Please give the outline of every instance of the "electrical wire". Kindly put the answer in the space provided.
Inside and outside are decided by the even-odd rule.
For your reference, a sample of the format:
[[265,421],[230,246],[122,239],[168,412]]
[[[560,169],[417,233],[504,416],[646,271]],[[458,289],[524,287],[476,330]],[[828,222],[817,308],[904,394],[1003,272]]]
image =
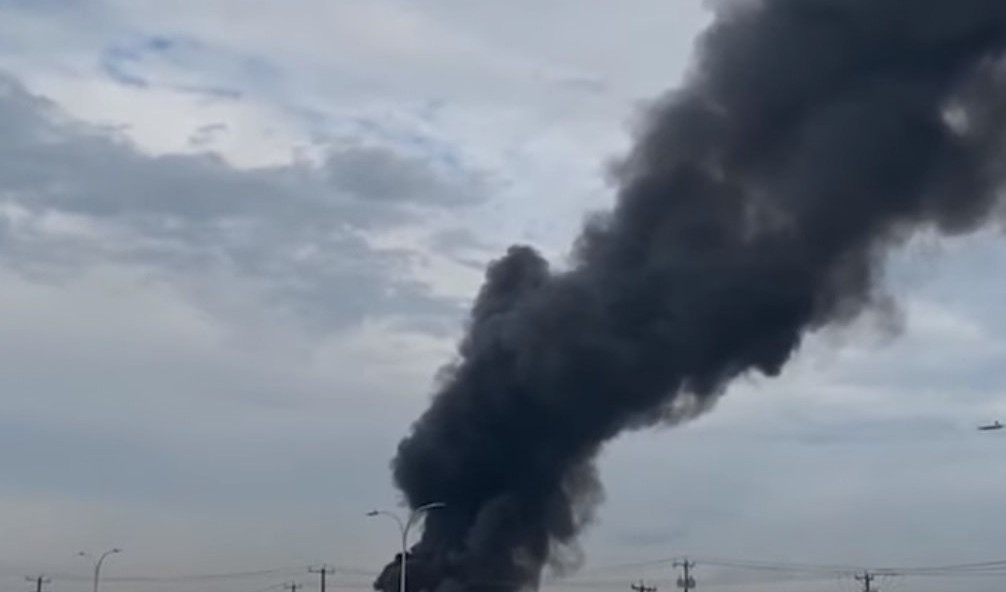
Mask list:
[[[799,563],[716,557],[692,556],[688,558],[699,567],[718,568],[703,579],[715,586],[735,586],[747,583],[758,584],[819,581],[848,578],[853,575],[868,572],[880,577],[897,578],[962,578],[973,577],[1006,578],[1006,559],[977,562],[905,567],[872,567],[842,564]],[[620,589],[627,585],[625,581],[610,577],[629,570],[673,565],[680,557],[667,557],[654,560],[598,566],[582,570],[574,576],[555,576],[542,578],[542,586],[548,588],[596,590]],[[307,569],[296,565],[267,569],[225,572],[164,575],[133,575],[106,577],[105,581],[118,583],[179,584],[237,581],[268,577],[292,576]],[[352,575],[370,579],[378,573],[365,568],[336,566],[334,573],[346,575],[349,579],[329,580],[328,585],[334,589],[359,590],[372,589],[371,581],[352,581]],[[476,582],[477,586],[505,589],[518,587],[522,582],[488,580]],[[89,577],[79,574],[49,572],[50,577],[65,581],[87,582]],[[272,592],[282,585],[274,584],[251,592]],[[730,572],[758,574],[746,577],[742,580],[729,576]],[[673,588],[674,580],[662,578],[655,581]],[[583,577],[610,574],[606,578]]]

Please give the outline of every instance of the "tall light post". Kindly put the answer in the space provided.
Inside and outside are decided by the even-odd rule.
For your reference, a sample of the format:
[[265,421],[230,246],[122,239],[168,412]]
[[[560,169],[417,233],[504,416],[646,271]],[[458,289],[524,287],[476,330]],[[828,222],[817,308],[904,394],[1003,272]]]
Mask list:
[[389,517],[395,521],[399,528],[401,536],[400,577],[400,581],[399,592],[406,592],[406,572],[408,545],[408,533],[412,526],[428,511],[444,507],[446,504],[439,502],[433,502],[421,506],[413,510],[404,522],[397,514],[392,512],[383,510],[374,510],[367,513],[367,516],[377,516],[381,515]]
[[[113,548],[106,551],[98,557],[95,563],[93,581],[93,592],[99,592],[99,582],[101,566],[105,560],[109,555],[121,553],[121,549],[117,548]],[[94,559],[93,555],[83,551],[77,554],[80,556]]]

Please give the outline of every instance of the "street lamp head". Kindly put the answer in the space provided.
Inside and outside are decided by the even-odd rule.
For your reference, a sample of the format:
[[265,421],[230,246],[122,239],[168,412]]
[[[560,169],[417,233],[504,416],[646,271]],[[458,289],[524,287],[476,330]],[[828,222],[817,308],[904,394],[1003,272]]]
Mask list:
[[119,548],[114,548],[109,552],[114,553],[120,553],[123,551]]
[[371,517],[376,516],[380,514],[380,512],[376,510],[372,510],[368,512],[367,511],[366,516]]

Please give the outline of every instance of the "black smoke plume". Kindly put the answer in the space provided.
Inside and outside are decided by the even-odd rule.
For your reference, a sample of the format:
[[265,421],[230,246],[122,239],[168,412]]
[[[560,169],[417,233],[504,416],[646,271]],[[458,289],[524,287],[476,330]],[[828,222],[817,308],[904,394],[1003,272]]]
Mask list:
[[[393,464],[395,481],[411,506],[444,501],[448,507],[431,513],[424,534],[410,554],[411,592],[513,591],[537,587],[543,569],[570,549],[603,494],[592,463],[601,446],[623,430],[665,421],[684,400],[706,408],[734,378],[751,371],[776,376],[809,331],[847,321],[886,298],[880,281],[886,253],[920,230],[949,234],[971,231],[994,216],[1004,171],[1006,0],[767,0],[725,4],[698,43],[695,65],[684,86],[668,95],[652,110],[633,150],[617,167],[618,200],[612,212],[591,220],[577,242],[570,269],[555,272],[532,248],[516,246],[490,266],[459,351],[431,404],[400,446]],[[389,592],[397,589],[397,566],[391,563],[374,586]]]

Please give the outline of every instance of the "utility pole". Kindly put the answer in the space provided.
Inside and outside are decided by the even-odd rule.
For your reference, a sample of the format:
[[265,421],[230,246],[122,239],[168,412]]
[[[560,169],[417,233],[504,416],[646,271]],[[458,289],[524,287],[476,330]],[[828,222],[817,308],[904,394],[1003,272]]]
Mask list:
[[326,579],[328,574],[334,573],[334,569],[330,568],[324,565],[319,568],[308,568],[309,573],[316,574],[320,574],[320,592],[326,592]]
[[630,585],[631,590],[635,592],[657,592],[657,587],[653,586],[648,586],[644,584],[644,583],[641,579],[638,584],[634,584]]
[[696,588],[696,580],[691,574],[691,570],[696,564],[685,559],[684,561],[678,562],[679,561],[674,562],[673,566],[682,568],[682,576],[677,579],[677,586],[686,592],[688,592]]
[[35,577],[26,577],[26,580],[35,584],[35,592],[42,592],[44,585],[50,583],[51,581],[50,579],[42,575]]
[[878,588],[873,587],[873,584],[876,578],[874,575],[867,571],[860,575],[855,576],[856,581],[862,582],[863,586],[863,592],[879,592]]
[[283,588],[292,592],[297,592],[304,586],[296,582],[292,582],[284,585]]

